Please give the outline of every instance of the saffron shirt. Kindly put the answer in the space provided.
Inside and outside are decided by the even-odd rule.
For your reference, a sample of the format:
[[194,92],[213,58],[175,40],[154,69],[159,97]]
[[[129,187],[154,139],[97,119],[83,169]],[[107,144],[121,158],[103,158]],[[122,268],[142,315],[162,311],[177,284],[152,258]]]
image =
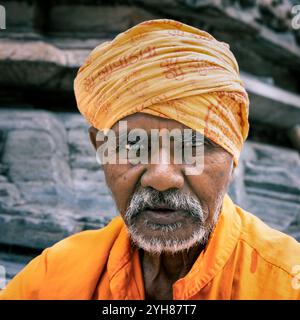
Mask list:
[[[173,298],[177,300],[184,299],[300,299],[300,244],[291,237],[269,227],[258,218],[235,205],[226,194],[216,227],[210,238],[208,243],[195,262],[188,274],[173,284]],[[14,277],[4,290],[0,291],[0,299],[117,299],[121,300],[130,299],[145,299],[143,279],[138,249],[131,245],[127,229],[121,217],[117,216],[107,226],[99,230],[85,231],[71,236],[44,250],[41,255],[32,260],[21,272]]]

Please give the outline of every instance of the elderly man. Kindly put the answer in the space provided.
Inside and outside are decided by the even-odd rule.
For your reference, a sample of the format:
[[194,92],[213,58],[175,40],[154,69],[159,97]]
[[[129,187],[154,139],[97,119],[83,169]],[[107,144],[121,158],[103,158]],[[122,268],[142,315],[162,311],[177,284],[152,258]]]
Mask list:
[[[150,135],[154,130],[192,130],[192,134],[182,142],[191,145],[193,153],[198,144],[202,147],[201,166],[185,161],[164,161],[166,150],[159,146],[159,161],[122,162],[119,157],[116,162],[107,161],[103,166],[107,183],[121,215],[115,218],[103,229],[78,233],[46,249],[17,275],[0,294],[1,299],[300,299],[300,245],[293,238],[270,228],[257,218],[234,204],[226,193],[244,141],[248,133],[248,96],[239,77],[238,65],[227,44],[219,41],[206,32],[174,20],[158,19],[143,22],[120,34],[110,42],[106,42],[95,48],[79,71],[75,81],[75,93],[79,109],[91,125],[89,132],[92,143],[97,151],[108,142],[97,138],[99,133],[111,131],[117,138],[115,149],[117,157],[121,150],[120,121],[126,121],[127,132],[140,128],[149,135],[147,139],[125,140],[126,151],[151,150]],[[170,159],[174,160],[174,144],[173,140]]]

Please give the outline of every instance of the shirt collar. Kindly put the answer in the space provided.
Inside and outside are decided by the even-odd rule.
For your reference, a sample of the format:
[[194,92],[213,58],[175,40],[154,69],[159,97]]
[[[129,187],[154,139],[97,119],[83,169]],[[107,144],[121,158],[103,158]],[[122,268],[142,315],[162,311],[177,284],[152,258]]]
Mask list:
[[208,243],[195,262],[189,273],[183,278],[176,281],[173,286],[173,295],[174,299],[187,299],[191,297],[201,290],[206,284],[212,280],[215,276],[225,265],[235,248],[240,235],[241,225],[241,221],[239,216],[236,212],[235,207],[230,197],[226,194],[223,201],[222,209],[215,228],[209,239]]

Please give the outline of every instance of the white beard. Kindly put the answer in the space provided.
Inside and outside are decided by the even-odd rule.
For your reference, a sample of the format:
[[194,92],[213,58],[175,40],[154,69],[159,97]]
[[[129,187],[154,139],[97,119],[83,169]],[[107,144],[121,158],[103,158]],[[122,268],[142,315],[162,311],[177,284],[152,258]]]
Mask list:
[[[158,237],[154,237],[150,239],[138,231],[134,223],[132,224],[127,224],[128,232],[132,242],[138,247],[150,253],[156,254],[167,253],[174,253],[185,250],[197,245],[205,245],[209,238],[217,223],[223,202],[225,191],[224,193],[220,193],[215,202],[215,210],[211,222],[208,226],[199,225],[198,229],[194,231],[192,235],[185,239],[179,239],[171,236],[173,232],[182,227],[180,222],[175,224],[157,227],[149,221],[145,220],[145,224],[149,229],[160,230],[163,236]],[[208,213],[203,211],[201,207],[198,210],[200,215],[202,215],[202,223],[204,224],[208,217]],[[144,198],[144,201],[147,201],[147,193]],[[178,201],[175,197],[174,202]],[[126,220],[126,213],[125,218]]]

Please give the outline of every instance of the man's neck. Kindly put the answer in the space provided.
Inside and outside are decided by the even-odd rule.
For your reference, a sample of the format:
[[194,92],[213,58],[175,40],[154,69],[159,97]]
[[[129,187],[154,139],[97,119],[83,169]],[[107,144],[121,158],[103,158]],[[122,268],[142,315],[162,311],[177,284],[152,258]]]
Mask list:
[[179,279],[185,276],[190,270],[202,251],[203,247],[199,245],[186,250],[175,253],[163,253],[159,255],[140,250],[140,255],[143,272],[146,299],[172,299],[173,297],[172,285]]

